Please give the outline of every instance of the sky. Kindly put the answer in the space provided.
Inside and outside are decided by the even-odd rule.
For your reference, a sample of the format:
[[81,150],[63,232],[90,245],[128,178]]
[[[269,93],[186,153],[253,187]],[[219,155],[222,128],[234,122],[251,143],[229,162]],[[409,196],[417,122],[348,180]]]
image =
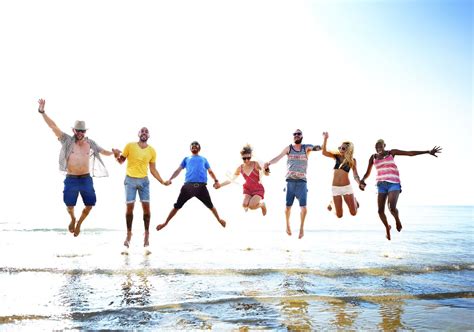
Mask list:
[[[439,144],[444,150],[440,156],[397,157],[403,191],[398,205],[473,205],[472,178],[462,169],[473,162],[472,76],[473,3],[467,0],[437,1],[139,1],[38,1],[21,0],[0,2],[0,86],[4,127],[0,132],[3,154],[0,170],[3,175],[2,206],[3,222],[40,222],[62,226],[66,215],[62,200],[63,178],[57,167],[60,144],[36,111],[38,98],[46,98],[46,112],[64,132],[70,133],[74,120],[84,120],[89,128],[88,135],[106,149],[123,149],[128,142],[136,141],[139,128],[146,125],[152,134],[149,142],[157,151],[157,170],[167,179],[189,152],[189,142],[198,140],[220,182],[241,163],[239,151],[248,142],[255,148],[255,159],[264,162],[278,155],[292,140],[292,132],[298,128],[304,132],[304,143],[322,144],[322,131],[329,131],[328,147],[334,149],[345,139],[354,142],[359,173],[363,174],[378,138],[385,139],[388,149],[427,150]],[[99,204],[92,212],[108,226],[123,221],[124,207],[123,179],[126,170],[111,158],[103,157],[111,176],[94,180]],[[330,199],[333,161],[316,152],[310,156],[308,176],[310,214],[319,217]],[[283,220],[285,159],[272,167],[272,175],[264,180],[269,215]],[[169,188],[152,183],[152,215],[155,223],[165,218],[177,197],[184,178],[184,171]],[[210,191],[216,206],[232,218],[240,209],[242,195],[240,185]],[[355,191],[366,212],[376,216],[375,174],[372,174],[365,192]],[[193,202],[182,215],[201,213],[208,219],[207,211]]]

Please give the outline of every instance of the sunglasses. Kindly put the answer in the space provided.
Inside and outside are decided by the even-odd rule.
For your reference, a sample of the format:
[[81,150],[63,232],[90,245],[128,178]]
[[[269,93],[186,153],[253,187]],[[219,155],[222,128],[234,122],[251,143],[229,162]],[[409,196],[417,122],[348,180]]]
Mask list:
[[302,136],[302,133],[296,132],[292,134],[294,135],[292,136]]
[[252,158],[250,157],[242,157],[242,158],[245,162],[245,160],[249,160]]
[[87,130],[75,129],[76,132],[81,133],[85,133],[86,131]]
[[346,151],[346,147],[345,146],[341,146],[337,148],[342,151]]

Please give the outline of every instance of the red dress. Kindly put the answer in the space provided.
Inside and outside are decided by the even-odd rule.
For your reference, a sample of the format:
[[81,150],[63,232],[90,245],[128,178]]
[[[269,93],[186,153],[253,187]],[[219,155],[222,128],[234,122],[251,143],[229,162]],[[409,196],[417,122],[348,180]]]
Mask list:
[[243,193],[252,196],[257,195],[264,199],[264,188],[262,184],[260,182],[260,177],[259,172],[255,167],[255,163],[251,173],[250,174],[250,175],[245,174],[245,173],[243,169],[243,165],[241,165],[241,173],[245,180],[245,182],[243,186]]

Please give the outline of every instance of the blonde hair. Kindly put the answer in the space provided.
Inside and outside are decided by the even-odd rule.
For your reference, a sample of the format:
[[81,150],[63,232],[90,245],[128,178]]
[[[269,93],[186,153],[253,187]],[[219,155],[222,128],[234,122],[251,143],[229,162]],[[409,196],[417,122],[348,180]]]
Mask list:
[[383,139],[378,139],[380,140],[377,140],[376,144],[380,143],[384,145],[385,145],[385,143]]
[[[354,145],[352,142],[348,141],[343,141],[342,144],[347,146],[344,156],[344,159],[339,167],[340,168],[344,167],[345,165],[349,165],[350,168],[352,168],[354,164],[354,160],[353,156],[354,150]],[[341,155],[340,151],[339,153],[338,151],[338,155]]]
[[248,154],[252,155],[252,151],[253,151],[252,147],[248,144],[246,144],[242,149],[240,152],[241,156],[246,155],[244,154]]

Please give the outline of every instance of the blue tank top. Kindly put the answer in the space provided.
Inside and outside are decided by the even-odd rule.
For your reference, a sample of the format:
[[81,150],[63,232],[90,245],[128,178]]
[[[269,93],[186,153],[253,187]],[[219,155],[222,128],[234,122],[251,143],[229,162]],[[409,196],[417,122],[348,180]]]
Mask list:
[[313,148],[313,145],[303,144],[301,146],[301,151],[296,151],[291,143],[289,150],[287,164],[287,169],[286,180],[301,180],[306,181],[306,175],[307,169],[308,159],[306,151],[309,147]]

